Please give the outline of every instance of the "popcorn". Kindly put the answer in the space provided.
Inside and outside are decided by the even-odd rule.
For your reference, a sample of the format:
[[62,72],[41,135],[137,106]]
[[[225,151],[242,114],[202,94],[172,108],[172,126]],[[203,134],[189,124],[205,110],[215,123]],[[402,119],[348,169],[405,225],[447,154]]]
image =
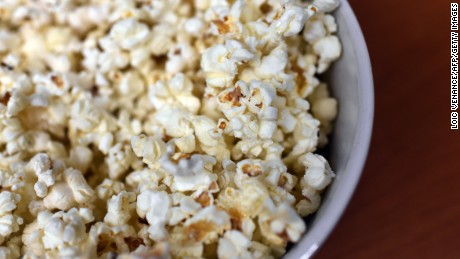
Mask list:
[[107,200],[114,195],[116,195],[120,193],[125,190],[125,185],[121,182],[113,180],[106,178],[101,184],[97,186],[95,190],[98,198],[100,199]]
[[312,106],[312,114],[319,119],[321,123],[320,128],[321,133],[319,141],[319,145],[323,146],[323,145],[327,143],[327,139],[323,136],[331,133],[332,129],[332,123],[336,117],[338,112],[338,105],[335,99],[330,97],[326,85],[320,84],[315,91],[311,94]]
[[225,140],[221,132],[217,129],[214,121],[204,116],[198,116],[191,121],[195,129],[195,135],[200,144],[202,149],[210,155],[215,156],[219,160],[225,159],[229,157],[230,153],[226,146]]
[[141,218],[146,218],[150,225],[149,230],[148,229],[150,238],[157,241],[164,240],[167,234],[164,226],[167,221],[171,205],[171,201],[169,197],[166,192],[159,192],[148,190],[141,193],[137,198],[137,203],[136,207],[137,213]]
[[118,85],[118,88],[119,94],[125,98],[133,99],[143,93],[144,89],[144,82],[141,76],[137,73],[129,72],[123,76]]
[[282,245],[288,242],[288,241],[295,242],[299,240],[301,235],[305,230],[305,224],[303,221],[289,205],[283,203],[277,207],[270,209],[273,211],[262,213],[259,217],[259,224],[262,236],[270,243],[274,245]]
[[192,82],[183,74],[180,73],[175,75],[172,79],[167,82],[161,81],[157,81],[154,85],[150,86],[149,91],[149,96],[150,101],[155,108],[159,110],[166,106],[177,107],[184,108],[192,113],[196,114],[200,107],[200,100],[192,94],[193,86]]
[[136,195],[130,192],[122,191],[118,195],[114,195],[108,202],[108,211],[104,219],[104,223],[105,222],[112,226],[117,226],[126,224],[131,217],[131,213],[134,209],[136,205],[135,203],[136,199]]
[[44,204],[47,209],[52,209],[57,208],[61,210],[67,210],[79,204],[84,206],[88,206],[94,199],[95,194],[91,187],[87,183],[81,172],[72,168],[68,168],[64,170],[63,175],[64,181],[58,183],[53,186],[43,200]]
[[143,244],[143,241],[137,237],[137,234],[134,227],[128,225],[114,226],[110,226],[107,224],[102,222],[98,222],[92,226],[88,233],[89,237],[88,241],[92,243],[89,251],[94,251],[92,257],[98,256],[99,257],[104,257],[111,256],[111,254],[121,254],[128,253],[132,250],[135,250]]
[[168,60],[165,65],[166,72],[173,75],[182,71],[186,68],[192,66],[196,63],[197,59],[197,54],[195,50],[191,45],[187,44],[178,44],[175,48],[171,48],[167,54]]
[[136,20],[131,18],[131,19],[120,20],[114,24],[110,31],[110,36],[121,48],[126,49],[132,49],[140,44],[144,43],[147,39],[149,35],[149,29],[145,24],[141,23]]
[[14,172],[10,170],[0,170],[0,183],[3,188],[11,188],[12,191],[15,191],[24,186],[25,182],[24,183],[25,176],[24,172]]
[[106,157],[106,164],[108,165],[108,169],[109,177],[113,179],[116,179],[120,177],[127,171],[131,164],[133,159],[133,155],[131,149],[131,147],[127,144],[123,145],[119,143],[109,149],[108,157]]
[[69,78],[68,78],[64,76],[64,77],[58,74],[51,73],[47,75],[42,75],[36,74],[38,75],[34,76],[33,81],[40,92],[40,89],[51,95],[54,95],[61,96],[67,92],[70,88],[70,82]]
[[171,24],[166,23],[162,23],[157,26],[154,27],[151,34],[156,36],[152,37],[149,43],[149,47],[152,54],[158,56],[166,54],[172,45],[174,44],[173,37],[176,30],[175,29]]
[[314,44],[313,48],[315,53],[320,56],[318,67],[318,73],[322,73],[327,70],[331,63],[339,58],[341,54],[341,46],[339,40],[336,36],[329,36],[319,40]]
[[255,68],[255,73],[262,78],[267,79],[273,77],[275,77],[282,72],[283,74],[288,62],[288,58],[287,47],[285,44],[281,44],[271,51],[269,55],[265,56],[261,61],[260,65]]
[[212,156],[198,155],[193,155],[188,159],[183,159],[179,160],[178,164],[165,159],[161,160],[162,168],[171,176],[165,179],[165,184],[174,191],[183,191],[206,190],[216,178],[212,173],[212,168],[216,161]]
[[307,184],[313,188],[317,190],[321,190],[330,184],[334,175],[327,161],[322,156],[309,153],[299,158],[299,159],[306,168],[306,173],[305,171],[304,179]]
[[23,224],[23,219],[13,214],[12,211],[16,209],[21,197],[19,194],[15,194],[7,191],[0,192],[0,244],[2,244],[6,238],[14,232],[16,232],[19,230],[19,226]]
[[72,208],[68,213],[59,212],[53,215],[39,215],[39,223],[43,228],[43,244],[46,249],[53,249],[59,246],[67,243],[70,245],[80,243],[84,241],[86,236],[85,229],[85,224],[86,224],[94,220],[90,211],[83,209],[77,210]]
[[186,32],[194,36],[198,37],[203,30],[204,26],[203,21],[202,21],[198,18],[190,18],[192,19],[188,19],[184,24],[184,28]]
[[84,174],[85,174],[90,166],[91,163],[93,158],[93,154],[91,150],[87,147],[83,146],[76,146],[71,149],[70,152],[68,164],[72,167],[76,169],[77,169]]
[[224,44],[220,44],[207,49],[202,58],[201,65],[203,71],[207,74],[206,81],[209,86],[222,88],[229,85],[237,74],[237,65],[250,60],[254,55],[243,47],[241,43],[235,40],[229,40]]
[[38,154],[33,157],[29,163],[33,170],[36,174],[38,178],[37,184],[35,182],[34,188],[36,192],[38,197],[45,197],[48,191],[48,187],[49,187],[55,184],[55,176],[56,172],[52,168],[52,163],[49,158],[46,154]]
[[[281,35],[288,37],[298,34],[302,30],[303,26],[309,15],[306,9],[305,9],[300,6],[295,5],[291,4],[286,4],[284,11],[280,18],[276,20],[271,24],[271,28]],[[288,3],[294,1],[287,1]]]
[[326,28],[324,26],[323,22],[319,19],[313,19],[308,23],[307,23],[304,29],[303,33],[303,37],[307,42],[312,43],[313,43],[322,38],[326,36],[327,34]]
[[72,252],[77,254],[76,255],[83,253],[84,249],[77,249],[78,245],[82,245],[87,240],[86,225],[94,220],[91,211],[87,209],[79,209],[73,208],[67,212],[57,212],[53,214],[47,211],[40,212],[36,221],[29,225],[24,230],[24,234],[22,238],[24,245],[24,251],[34,256],[39,256],[47,253],[51,253],[53,249],[66,248],[74,250],[76,248],[77,250]]
[[296,204],[296,206],[297,212],[302,216],[304,217],[309,215],[313,213],[317,210],[319,206],[321,201],[321,197],[317,190],[316,190],[311,187],[302,179],[301,181],[302,191],[302,195],[306,198],[301,200]]
[[131,140],[131,145],[136,156],[143,158],[143,162],[149,165],[149,166],[153,166],[156,161],[165,153],[166,149],[165,143],[162,140],[149,137],[146,137],[144,134],[139,136],[133,136]]
[[169,257],[186,258],[281,258],[288,242],[298,242],[306,227],[300,217],[314,213],[320,205],[322,192],[333,181],[334,173],[325,158],[313,152],[327,144],[339,106],[318,75],[324,73],[341,54],[336,21],[330,13],[339,5],[337,0],[302,1],[298,0],[242,1],[213,0],[127,1],[56,1],[10,1],[1,4],[2,27],[0,31],[0,146],[4,147],[0,155],[0,257],[49,258]]
[[331,12],[335,10],[339,5],[339,1],[337,0],[315,0],[313,3],[320,11],[325,12]]
[[211,243],[212,241],[217,239],[219,235],[223,233],[223,231],[230,228],[230,219],[228,215],[224,212],[219,210],[214,206],[210,206],[203,209],[194,216],[186,221],[184,224],[185,228],[185,235],[192,239],[196,241],[207,243]]
[[218,254],[219,258],[250,258],[252,257],[251,253],[247,250],[251,244],[250,240],[241,233],[242,232],[232,230],[228,231],[224,234],[224,237],[219,239]]

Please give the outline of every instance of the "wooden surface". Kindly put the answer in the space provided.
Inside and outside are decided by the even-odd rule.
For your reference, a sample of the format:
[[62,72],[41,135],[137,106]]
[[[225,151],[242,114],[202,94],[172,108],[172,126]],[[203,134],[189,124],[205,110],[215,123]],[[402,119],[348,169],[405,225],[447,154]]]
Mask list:
[[367,163],[359,185],[349,206],[338,225],[315,258],[444,258],[460,258],[460,131],[450,131],[450,42],[450,1],[418,1],[414,0],[394,1],[350,0],[363,30],[370,51],[374,74],[376,99],[376,111],[373,138]]

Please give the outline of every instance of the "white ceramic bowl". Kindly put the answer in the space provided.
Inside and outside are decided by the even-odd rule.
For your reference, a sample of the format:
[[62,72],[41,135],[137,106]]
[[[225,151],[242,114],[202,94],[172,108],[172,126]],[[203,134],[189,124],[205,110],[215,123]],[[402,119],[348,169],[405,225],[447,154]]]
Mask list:
[[341,6],[336,10],[335,15],[339,28],[339,36],[343,45],[343,54],[341,58],[333,67],[329,75],[328,81],[332,90],[332,95],[338,99],[339,105],[339,112],[331,142],[329,159],[332,167],[336,174],[336,178],[323,197],[322,205],[318,211],[307,223],[307,232],[299,242],[295,244],[285,257],[290,259],[297,258],[307,259],[311,257],[325,240],[335,226],[345,209],[354,191],[365,163],[370,141],[373,121],[374,101],[373,83],[371,66],[369,56],[363,35],[357,20],[350,6],[347,1],[341,0]]

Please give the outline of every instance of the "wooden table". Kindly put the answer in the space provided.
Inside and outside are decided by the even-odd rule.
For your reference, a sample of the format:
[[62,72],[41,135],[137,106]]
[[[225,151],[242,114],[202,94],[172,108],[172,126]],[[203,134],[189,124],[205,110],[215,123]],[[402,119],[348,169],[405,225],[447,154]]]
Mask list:
[[367,163],[359,185],[349,206],[336,228],[315,258],[405,258],[460,258],[460,131],[450,131],[450,0],[420,1],[415,0],[393,1],[349,0],[362,26],[369,48],[373,66],[375,84],[376,104],[373,138]]

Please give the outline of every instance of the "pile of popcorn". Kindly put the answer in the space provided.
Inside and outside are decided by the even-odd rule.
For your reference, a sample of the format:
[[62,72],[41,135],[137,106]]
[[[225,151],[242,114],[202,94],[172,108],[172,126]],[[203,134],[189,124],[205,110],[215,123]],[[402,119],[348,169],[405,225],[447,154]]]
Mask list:
[[159,257],[186,258],[269,258],[282,256],[288,243],[299,241],[306,228],[302,218],[314,212],[320,204],[321,193],[330,183],[334,175],[327,161],[313,151],[326,144],[337,110],[337,101],[330,97],[327,86],[318,79],[340,55],[341,49],[334,17],[328,14],[339,5],[336,0],[29,0],[7,0],[0,3],[0,258],[139,258]]

